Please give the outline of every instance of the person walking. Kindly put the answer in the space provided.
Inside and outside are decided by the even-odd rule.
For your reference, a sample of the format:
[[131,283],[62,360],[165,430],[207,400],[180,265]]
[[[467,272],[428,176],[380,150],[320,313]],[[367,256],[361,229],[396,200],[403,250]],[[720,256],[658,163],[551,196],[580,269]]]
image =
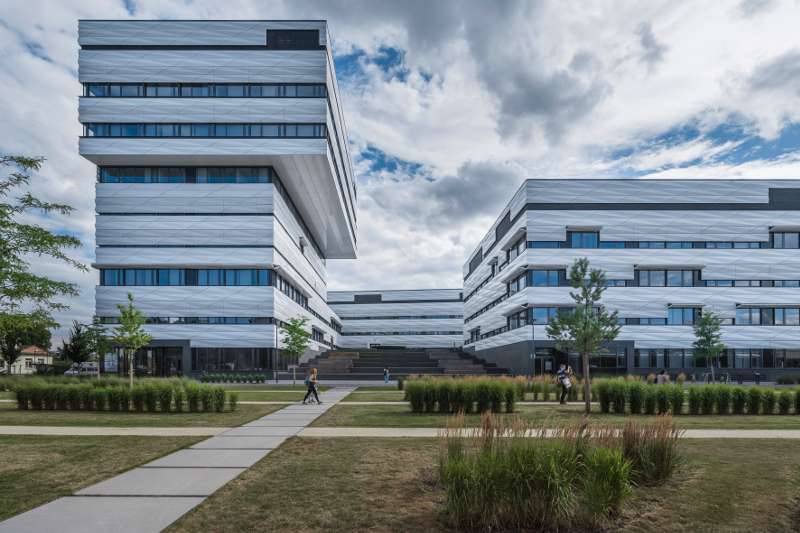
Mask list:
[[571,380],[569,373],[569,370],[564,363],[561,363],[557,372],[557,378],[561,388],[560,404],[564,405],[567,403],[566,400],[567,395],[572,385]]
[[383,371],[384,384],[387,385],[389,381],[389,376],[390,376],[388,368],[384,368]]
[[665,369],[662,369],[658,375],[657,378],[656,383],[659,385],[665,384],[669,384],[670,382],[670,378]]
[[307,404],[312,394],[318,404],[322,403],[319,398],[317,389],[318,383],[318,373],[317,368],[312,368],[311,374],[307,376],[305,381],[307,388],[307,393],[304,398],[302,403]]

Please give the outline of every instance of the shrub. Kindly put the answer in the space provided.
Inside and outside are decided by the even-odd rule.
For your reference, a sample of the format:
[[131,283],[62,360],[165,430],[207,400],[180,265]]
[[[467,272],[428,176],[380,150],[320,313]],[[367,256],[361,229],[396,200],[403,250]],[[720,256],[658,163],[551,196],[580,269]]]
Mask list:
[[109,393],[109,389],[107,388],[97,387],[92,389],[91,395],[92,399],[92,403],[95,410],[100,411],[104,411],[108,405]]
[[125,386],[120,386],[115,388],[118,392],[118,398],[119,406],[120,410],[126,412],[130,410],[131,394],[129,387]]
[[482,381],[475,386],[476,404],[476,409],[478,413],[483,413],[489,410],[491,400],[489,383]]
[[753,415],[759,415],[761,406],[763,397],[762,392],[759,387],[750,387],[747,391],[747,413]]
[[796,388],[794,394],[794,403],[795,411],[794,411],[796,415],[800,415],[800,388]]
[[452,388],[449,392],[449,400],[451,412],[457,413],[462,411],[467,412],[466,404],[464,383],[455,382]]
[[774,414],[778,396],[777,395],[775,390],[771,388],[767,388],[762,391],[763,410],[763,414]]
[[667,385],[668,389],[670,401],[671,409],[673,415],[681,415],[683,411],[683,407],[685,396],[685,391],[682,384],[676,384],[672,385]]
[[404,386],[405,380],[402,378],[398,377],[397,380],[397,384],[398,390],[404,390]]
[[748,400],[748,393],[746,388],[740,387],[734,387],[732,393],[732,407],[733,413],[739,415],[744,414],[745,410]]
[[792,392],[788,390],[782,390],[779,395],[777,402],[778,406],[779,414],[784,415],[789,414],[791,408],[792,400]]
[[714,408],[716,401],[716,387],[712,385],[705,385],[700,387],[700,395],[701,411],[703,415],[709,415],[713,414]]
[[669,412],[670,404],[670,397],[668,389],[665,385],[656,386],[656,392],[657,414],[665,414]]
[[513,387],[506,387],[505,392],[505,396],[504,400],[505,404],[505,409],[507,413],[513,413],[515,410],[515,405],[518,395],[515,391]]
[[582,485],[582,508],[589,512],[592,521],[596,522],[598,518],[604,518],[618,513],[624,501],[632,492],[631,481],[632,465],[631,461],[625,458],[620,450],[614,450],[600,447],[590,450],[584,458],[585,471],[581,479]]
[[644,410],[645,414],[650,415],[656,414],[657,400],[657,394],[656,387],[651,385],[645,386],[644,395]]
[[626,397],[627,387],[625,382],[621,380],[612,380],[610,383],[609,388],[612,406],[614,413],[621,414],[625,414]]
[[29,401],[32,409],[38,410],[42,410],[44,406],[44,401],[45,385],[41,385],[37,383],[35,383],[28,387],[28,391]]
[[57,387],[48,385],[44,385],[42,394],[43,400],[43,405],[44,409],[51,410],[56,409],[56,401],[58,394]]
[[[491,412],[496,413],[502,412],[502,408],[504,401],[505,383],[500,381],[488,381],[487,383],[489,390],[489,396]],[[512,389],[512,396],[514,393]]]
[[690,386],[688,389],[688,399],[689,413],[692,415],[699,415],[701,410],[701,397],[700,386]]
[[163,383],[158,386],[157,393],[159,407],[162,412],[169,412],[172,407],[173,398],[174,394],[173,387],[168,383]]
[[200,398],[202,406],[202,410],[205,412],[211,412],[214,407],[214,400],[213,387],[207,385],[200,387]]
[[225,389],[220,386],[214,386],[212,388],[214,403],[214,410],[217,412],[223,412],[225,405]]
[[645,385],[642,382],[639,381],[633,382],[628,385],[628,395],[629,407],[631,414],[641,414],[644,406]]
[[145,406],[148,412],[156,412],[158,404],[159,394],[158,388],[155,384],[151,383],[145,383],[143,386],[144,392],[144,396]]
[[54,408],[60,410],[67,410],[69,401],[68,392],[69,385],[58,385],[50,387],[54,390],[55,404]]
[[460,383],[460,387],[462,390],[464,412],[467,413],[474,412],[475,408],[476,400],[476,390],[477,388],[475,383],[469,381],[465,381]]
[[15,390],[15,394],[17,402],[17,408],[21,410],[27,410],[29,407],[30,392],[28,387],[20,387]]
[[413,413],[422,413],[424,409],[424,392],[423,383],[416,381],[410,381],[405,385],[404,395],[404,399],[409,402]]
[[655,384],[656,380],[656,375],[653,373],[649,373],[646,378],[646,382],[649,384]]
[[796,381],[796,377],[792,376],[783,375],[778,377],[777,376],[776,383],[778,384],[785,385],[789,385],[794,384],[798,381]]
[[143,385],[139,384],[135,384],[131,392],[131,398],[135,411],[139,412],[143,412],[145,407],[145,396],[146,394]]
[[186,394],[182,384],[180,384],[173,387],[173,399],[175,411],[179,413],[183,411],[184,405],[186,398]]
[[451,413],[451,397],[454,387],[452,381],[448,379],[449,380],[441,380],[436,386],[436,394],[438,402],[438,412],[443,413]]
[[68,385],[67,392],[67,402],[69,410],[80,410],[81,404],[80,385]]
[[200,403],[200,388],[199,384],[191,381],[187,381],[184,386],[185,391],[188,405],[189,412],[198,412]]
[[238,392],[234,391],[228,393],[228,397],[229,407],[231,411],[235,411],[237,409],[238,401]]
[[91,396],[93,388],[91,385],[85,384],[80,386],[79,394],[80,398],[81,408],[84,410],[93,410],[92,400],[92,396]]
[[541,393],[542,386],[541,382],[537,381],[533,381],[531,385],[532,399],[534,401],[538,401],[540,393]]
[[671,476],[682,460],[678,450],[678,440],[681,433],[670,416],[660,417],[654,424],[641,425],[629,420],[622,432],[622,452],[625,458],[631,461],[633,477],[635,481],[644,484],[655,484],[663,482]]
[[119,387],[112,387],[108,389],[108,402],[109,410],[116,412],[120,410],[120,396],[119,392],[121,388]]
[[718,385],[716,388],[716,412],[721,415],[726,415],[730,413],[730,410],[732,394],[731,387],[724,385]]
[[602,413],[609,413],[612,400],[612,394],[610,388],[610,384],[607,380],[602,380],[597,382],[594,387],[596,391],[600,407]]

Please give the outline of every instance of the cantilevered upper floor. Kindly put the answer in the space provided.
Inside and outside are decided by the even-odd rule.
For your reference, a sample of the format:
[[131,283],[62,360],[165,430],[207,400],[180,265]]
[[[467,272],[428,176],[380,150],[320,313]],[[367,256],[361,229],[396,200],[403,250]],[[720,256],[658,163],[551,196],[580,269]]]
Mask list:
[[276,170],[325,258],[356,258],[357,251],[356,189],[326,21],[132,21],[82,20],[79,24],[79,78],[85,89],[79,103],[79,120],[84,126],[79,153],[101,167],[116,167],[269,166]]

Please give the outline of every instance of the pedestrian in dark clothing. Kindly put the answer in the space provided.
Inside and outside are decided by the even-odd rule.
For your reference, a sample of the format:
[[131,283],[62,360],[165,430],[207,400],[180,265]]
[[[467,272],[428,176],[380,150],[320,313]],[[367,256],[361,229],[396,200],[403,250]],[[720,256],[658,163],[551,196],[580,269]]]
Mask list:
[[318,380],[318,374],[316,368],[312,368],[310,375],[306,377],[307,393],[303,400],[303,404],[306,404],[309,400],[312,394],[318,404],[322,403],[319,398],[317,390]]
[[557,374],[557,378],[561,388],[560,404],[566,404],[566,398],[570,389],[572,385],[569,371],[566,366],[563,362],[559,367]]

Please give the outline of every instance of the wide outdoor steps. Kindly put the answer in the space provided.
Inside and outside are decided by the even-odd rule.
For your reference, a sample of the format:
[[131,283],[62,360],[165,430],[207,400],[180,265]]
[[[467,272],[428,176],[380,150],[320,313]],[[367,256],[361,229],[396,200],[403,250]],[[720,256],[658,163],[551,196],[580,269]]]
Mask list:
[[444,349],[417,349],[351,350],[333,350],[325,352],[307,362],[300,365],[302,370],[317,368],[322,378],[330,380],[344,379],[357,380],[383,380],[383,369],[388,368],[392,379],[405,378],[411,375],[479,375],[504,373],[505,369],[498,368],[493,364],[487,363],[460,350]]

